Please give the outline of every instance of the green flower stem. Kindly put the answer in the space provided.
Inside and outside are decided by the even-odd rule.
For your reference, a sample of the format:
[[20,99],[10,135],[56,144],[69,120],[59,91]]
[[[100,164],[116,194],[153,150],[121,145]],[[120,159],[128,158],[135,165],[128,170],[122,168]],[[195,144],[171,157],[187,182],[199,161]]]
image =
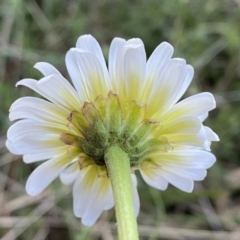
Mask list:
[[130,163],[128,155],[120,148],[116,146],[113,146],[108,148],[105,152],[104,158],[112,186],[115,204],[116,215],[118,227],[119,240],[138,240],[138,232],[136,219],[134,211],[134,204],[133,197],[132,182],[130,174]]

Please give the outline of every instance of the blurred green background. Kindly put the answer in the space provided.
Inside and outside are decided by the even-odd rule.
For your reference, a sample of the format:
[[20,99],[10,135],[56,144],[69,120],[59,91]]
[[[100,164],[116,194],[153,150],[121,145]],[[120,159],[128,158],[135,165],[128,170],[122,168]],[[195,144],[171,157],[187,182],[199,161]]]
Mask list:
[[58,179],[40,196],[32,197],[26,195],[24,188],[27,177],[36,166],[33,164],[27,165],[22,162],[21,157],[10,154],[5,147],[6,132],[10,124],[8,117],[8,110],[12,102],[19,97],[35,94],[27,88],[14,88],[17,81],[26,77],[39,79],[42,75],[32,67],[37,61],[45,61],[53,64],[66,76],[68,77],[64,62],[65,55],[69,48],[73,47],[78,37],[83,34],[90,33],[98,40],[107,58],[110,41],[116,36],[125,38],[140,37],[145,44],[148,57],[158,44],[163,41],[169,41],[175,48],[175,56],[185,58],[195,69],[195,76],[186,96],[205,91],[213,92],[217,102],[217,109],[211,112],[206,124],[219,134],[221,142],[213,144],[212,149],[218,160],[208,172],[208,176],[203,182],[195,184],[195,191],[191,194],[186,194],[170,186],[166,191],[161,192],[149,187],[139,178],[138,186],[141,202],[141,208],[138,220],[141,239],[200,239],[227,239],[240,240],[240,216],[240,0],[128,0],[124,1],[114,0],[6,0],[0,0],[0,7],[0,239],[5,240],[18,239],[23,240],[62,239],[66,240],[103,239],[111,240],[116,239],[116,229],[114,211],[104,212],[97,224],[92,229],[82,226],[80,220],[74,217],[72,209],[71,188],[63,186]]

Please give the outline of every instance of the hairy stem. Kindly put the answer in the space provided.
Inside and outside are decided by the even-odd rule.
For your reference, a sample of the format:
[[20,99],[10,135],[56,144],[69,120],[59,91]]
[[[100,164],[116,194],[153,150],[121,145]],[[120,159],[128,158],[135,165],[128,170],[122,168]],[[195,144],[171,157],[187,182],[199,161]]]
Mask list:
[[115,208],[118,227],[119,240],[139,240],[138,235],[137,224],[134,209],[132,182],[130,172],[130,163],[128,155],[120,148],[116,146],[113,146],[108,148],[105,152],[104,158],[112,186],[115,204]]

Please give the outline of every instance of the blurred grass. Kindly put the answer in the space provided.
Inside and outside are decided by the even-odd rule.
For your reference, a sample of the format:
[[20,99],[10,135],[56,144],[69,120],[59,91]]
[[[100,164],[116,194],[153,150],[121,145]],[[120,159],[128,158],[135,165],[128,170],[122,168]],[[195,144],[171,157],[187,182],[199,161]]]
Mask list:
[[221,143],[213,144],[212,149],[219,161],[210,169],[206,181],[196,184],[194,193],[186,194],[172,187],[163,193],[149,187],[139,177],[139,190],[141,202],[141,209],[138,219],[141,238],[154,240],[161,239],[240,239],[240,162],[240,36],[240,0],[151,0],[147,1],[141,0],[100,0],[96,1],[58,0],[1,0],[0,5],[0,156],[0,236],[2,240],[18,239],[22,240],[61,239],[81,240],[86,239],[115,239],[116,235],[113,211],[105,212],[98,223],[92,228],[86,228],[73,216],[72,207],[71,189],[63,186],[57,179],[42,195],[33,198],[25,194],[24,185],[30,172],[35,168],[34,164],[24,165],[20,157],[12,156],[4,146],[6,131],[10,124],[8,117],[8,110],[12,102],[21,96],[32,95],[31,91],[25,88],[15,88],[16,81],[25,77],[40,78],[40,74],[32,67],[38,60],[53,63],[67,77],[64,59],[66,51],[74,45],[79,35],[89,33],[96,37],[102,46],[106,59],[111,39],[116,36],[125,38],[140,37],[144,41],[148,57],[160,41],[167,41],[175,46],[175,56],[184,58],[195,67],[195,78],[186,96],[205,91],[210,91],[215,95],[217,102],[217,109],[210,113],[210,117],[206,123],[220,135]]

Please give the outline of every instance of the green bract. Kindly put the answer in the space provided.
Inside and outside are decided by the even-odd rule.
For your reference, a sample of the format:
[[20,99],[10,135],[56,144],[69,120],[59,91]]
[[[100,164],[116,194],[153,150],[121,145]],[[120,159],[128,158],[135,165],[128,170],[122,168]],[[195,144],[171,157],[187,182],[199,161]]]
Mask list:
[[128,102],[122,102],[116,94],[109,92],[109,93],[106,99],[101,96],[97,97],[94,103],[85,102],[83,107],[79,112],[73,111],[68,118],[69,124],[73,124],[82,134],[82,136],[75,135],[67,133],[63,133],[60,138],[65,144],[79,147],[84,152],[99,166],[105,166],[104,158],[105,150],[111,146],[117,146],[127,153],[130,159],[131,168],[132,167],[138,166],[143,160],[147,153],[161,148],[166,150],[171,148],[166,137],[155,138],[152,133],[161,129],[160,121],[144,119],[145,113],[145,104],[134,101]]

